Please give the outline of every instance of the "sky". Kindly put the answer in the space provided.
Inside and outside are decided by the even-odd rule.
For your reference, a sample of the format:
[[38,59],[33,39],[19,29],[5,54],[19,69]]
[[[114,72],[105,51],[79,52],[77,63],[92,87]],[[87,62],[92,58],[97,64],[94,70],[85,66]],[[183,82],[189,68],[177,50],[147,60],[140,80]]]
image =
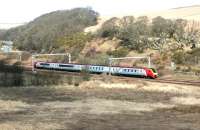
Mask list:
[[12,25],[13,26],[15,26],[22,23],[28,22],[41,15],[50,12],[54,11],[59,10],[69,9],[77,7],[91,7],[102,15],[104,16],[118,14],[127,14],[137,12],[154,11],[159,10],[163,10],[182,6],[199,5],[200,5],[200,0],[0,0],[0,28],[7,28]]

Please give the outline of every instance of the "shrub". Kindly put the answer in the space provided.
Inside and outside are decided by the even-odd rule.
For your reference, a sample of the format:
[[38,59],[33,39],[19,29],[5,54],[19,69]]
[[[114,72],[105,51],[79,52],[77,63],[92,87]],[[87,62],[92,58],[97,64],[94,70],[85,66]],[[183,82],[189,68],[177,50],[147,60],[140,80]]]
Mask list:
[[61,76],[54,74],[50,73],[36,73],[36,74],[24,72],[24,70],[20,67],[19,67],[17,63],[11,66],[5,65],[5,64],[2,60],[0,63],[0,86],[6,87],[11,86],[9,87],[16,86],[36,86],[53,85],[61,84],[63,83],[62,78]]
[[24,75],[24,84],[22,85],[27,86],[40,86],[51,85],[55,85],[62,84],[63,82],[62,77],[59,75],[54,74],[50,73],[37,73],[35,74],[31,73],[27,73],[25,74]]
[[90,73],[88,69],[89,68],[86,68],[81,71],[83,81],[89,81],[91,77]]
[[176,51],[172,56],[172,60],[177,64],[184,64],[185,62],[185,57],[186,55],[184,51]]
[[115,57],[122,57],[126,56],[129,52],[130,51],[126,48],[120,48],[120,49],[108,52],[106,53],[109,55]]
[[116,25],[119,20],[118,18],[112,18],[110,19],[103,23],[103,24],[101,28],[101,29],[98,30],[98,34],[99,36],[104,38],[107,37],[112,38],[117,36],[119,32],[119,26]]
[[200,69],[196,68],[192,70],[195,74],[196,76],[200,76]]
[[73,83],[73,77],[71,76],[69,76],[68,75],[67,80],[68,85],[72,85]]
[[200,56],[200,48],[196,48],[188,52],[190,54],[194,56]]
[[106,29],[102,30],[101,37],[105,38],[108,37],[112,38],[116,36],[118,34],[118,30],[114,28],[112,29]]
[[81,83],[82,82],[83,82],[82,78],[80,77],[75,77],[74,80],[74,86],[78,87]]
[[23,80],[24,82],[23,77],[24,79],[23,74],[23,69],[21,67],[17,66],[19,64],[17,63],[13,65],[5,65],[7,64],[3,61],[0,61],[0,86],[19,86],[23,85]]
[[108,60],[109,56],[106,54],[98,54],[88,57],[86,57],[80,56],[78,60],[80,62],[78,63],[85,64],[89,64],[104,65],[108,65]]

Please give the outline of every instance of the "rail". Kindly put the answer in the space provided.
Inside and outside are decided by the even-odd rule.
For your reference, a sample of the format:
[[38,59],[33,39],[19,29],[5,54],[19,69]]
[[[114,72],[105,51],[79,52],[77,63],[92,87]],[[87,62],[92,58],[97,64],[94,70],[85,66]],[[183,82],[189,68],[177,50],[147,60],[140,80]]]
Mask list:
[[[126,77],[110,75],[110,77],[116,79],[118,81],[131,83],[135,83],[135,80],[139,80],[138,79],[142,81],[152,82],[159,83],[167,83],[172,84],[187,85],[196,86],[200,87],[200,80],[183,80],[185,79],[180,80],[165,78],[150,79],[140,78],[130,77]],[[72,72],[62,71],[53,70],[37,69],[37,72],[40,73],[54,73],[64,75],[81,76],[82,76],[81,72],[75,72],[77,73]],[[33,73],[32,70],[32,66],[21,66],[19,67],[23,67],[25,71]],[[94,79],[100,79],[100,80],[102,79],[102,75],[93,74],[89,74],[92,76],[96,78]]]

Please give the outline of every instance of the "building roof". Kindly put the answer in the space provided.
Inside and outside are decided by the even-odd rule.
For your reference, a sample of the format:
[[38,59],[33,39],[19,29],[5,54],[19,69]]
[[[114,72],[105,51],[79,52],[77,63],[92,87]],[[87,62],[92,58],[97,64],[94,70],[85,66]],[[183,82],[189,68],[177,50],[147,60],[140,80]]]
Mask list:
[[2,45],[11,46],[13,45],[13,42],[11,41],[0,41],[1,46]]

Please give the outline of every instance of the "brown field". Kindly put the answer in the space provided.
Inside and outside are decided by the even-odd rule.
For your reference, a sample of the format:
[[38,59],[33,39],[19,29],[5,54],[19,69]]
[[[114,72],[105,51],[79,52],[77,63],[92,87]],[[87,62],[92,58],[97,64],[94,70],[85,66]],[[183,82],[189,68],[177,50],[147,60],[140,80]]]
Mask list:
[[110,83],[106,83],[99,81],[90,81],[82,83],[79,87],[65,85],[61,86],[31,87],[13,87],[9,88],[3,87],[0,88],[0,130],[162,130],[200,130],[200,89],[199,87],[163,84],[144,82],[137,82],[134,84]]

